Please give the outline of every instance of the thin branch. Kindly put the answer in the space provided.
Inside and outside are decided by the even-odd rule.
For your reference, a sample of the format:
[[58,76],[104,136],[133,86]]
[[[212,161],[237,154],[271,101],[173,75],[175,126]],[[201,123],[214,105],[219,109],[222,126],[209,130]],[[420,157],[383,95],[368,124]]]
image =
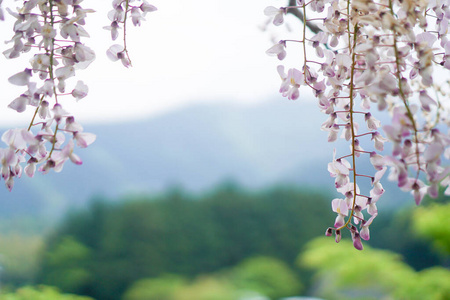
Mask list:
[[[299,9],[291,8],[286,11],[299,19],[302,23],[304,20],[303,14]],[[309,21],[306,21],[305,25],[314,33],[316,34],[322,31],[317,25]],[[296,0],[289,0],[289,6],[295,6],[297,5]]]

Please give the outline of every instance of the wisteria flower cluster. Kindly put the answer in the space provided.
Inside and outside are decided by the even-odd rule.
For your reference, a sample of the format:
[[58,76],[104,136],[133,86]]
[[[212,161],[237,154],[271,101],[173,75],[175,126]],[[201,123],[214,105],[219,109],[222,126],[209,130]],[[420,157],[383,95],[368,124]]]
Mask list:
[[[328,116],[321,129],[328,133],[328,142],[334,142],[340,137],[349,143],[350,151],[339,156],[335,153],[327,169],[335,179],[334,184],[341,197],[332,200],[332,209],[337,214],[334,226],[326,230],[326,236],[335,235],[336,243],[341,240],[342,230],[349,229],[355,249],[363,250],[362,240],[370,239],[369,227],[378,214],[377,203],[385,191],[380,180],[389,168],[388,179],[395,181],[402,190],[410,192],[418,205],[426,194],[436,198],[442,185],[445,195],[450,195],[450,133],[448,129],[450,125],[448,83],[432,76],[450,70],[450,43],[448,36],[450,13],[450,0],[421,1],[417,0],[310,0],[293,0],[285,8],[267,7],[264,11],[277,27],[284,23],[286,15],[291,13],[303,22],[301,40],[282,40],[267,50],[267,54],[276,56],[280,61],[286,57],[289,45],[299,44],[303,58],[301,67],[285,69],[283,65],[277,66],[281,81],[280,93],[291,100],[299,99],[301,86],[311,89],[316,98],[319,109]],[[383,126],[374,116],[374,110],[388,111],[391,123]],[[368,160],[373,166],[374,174],[364,174],[359,171],[358,164],[362,160]],[[372,189],[362,192],[359,186],[363,180],[370,181]],[[392,153],[384,154],[385,143],[392,143]],[[364,150],[361,145],[367,143],[370,138],[372,147]]]
[[[131,61],[128,53],[126,39],[126,28],[127,20],[130,16],[134,26],[140,26],[145,17],[148,12],[152,12],[157,10],[157,8],[146,1],[138,1],[114,0],[112,3],[113,9],[107,14],[112,24],[103,28],[111,32],[111,38],[114,42],[118,38],[119,34],[120,25],[123,25],[123,45],[115,44],[110,47],[107,52],[108,57],[113,61],[117,61],[120,60],[125,67],[131,66]],[[136,2],[138,4],[131,4]]]
[[[75,147],[86,148],[95,141],[96,135],[83,131],[82,125],[75,121],[74,116],[65,110],[63,105],[67,98],[73,98],[76,102],[87,96],[89,88],[81,79],[73,82],[79,70],[86,69],[94,60],[96,56],[93,50],[84,44],[84,40],[90,36],[84,28],[86,17],[95,11],[81,7],[82,0],[29,0],[20,2],[21,6],[14,9],[6,8],[7,12],[16,20],[13,26],[13,37],[7,43],[10,47],[2,53],[8,59],[14,59],[26,54],[30,59],[30,65],[8,78],[10,83],[25,88],[24,92],[11,102],[8,107],[20,113],[30,109],[34,111],[28,127],[7,130],[0,139],[8,146],[0,149],[1,175],[8,189],[12,190],[15,178],[20,177],[24,173],[32,178],[37,170],[45,174],[51,171],[60,172],[67,160],[79,165],[83,163],[80,157],[74,153]],[[133,24],[138,25],[143,18],[143,14],[157,9],[144,1],[138,6],[129,5],[133,0],[114,1],[113,6],[117,15],[109,14],[111,18],[125,27],[126,17],[130,13]],[[4,12],[0,5],[0,20],[4,19]]]

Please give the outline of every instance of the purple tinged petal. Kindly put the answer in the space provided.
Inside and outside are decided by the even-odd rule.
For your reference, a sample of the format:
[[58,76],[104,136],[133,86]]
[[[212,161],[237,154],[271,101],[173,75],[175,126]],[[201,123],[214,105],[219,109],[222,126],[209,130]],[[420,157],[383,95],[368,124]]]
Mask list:
[[422,84],[423,84],[428,87],[432,85],[433,83],[433,79],[432,75],[433,71],[433,69],[431,66],[424,69],[419,70],[419,73],[422,77]]
[[1,172],[2,173],[2,177],[5,181],[6,180],[8,179],[10,175],[10,171],[8,166],[4,166],[3,164]]
[[130,61],[127,57],[127,56],[122,53],[122,57],[120,57],[122,64],[127,68],[131,66],[131,62]]
[[335,242],[338,243],[340,242],[341,238],[341,232],[340,230],[336,230],[335,235]]
[[427,163],[431,163],[437,161],[440,157],[442,153],[443,153],[445,149],[443,145],[439,143],[431,143],[425,151],[424,156],[424,158]]
[[412,79],[416,78],[418,74],[419,74],[418,69],[414,68],[412,68],[409,75],[409,78]]
[[280,9],[272,6],[269,6],[264,9],[264,14],[267,16],[273,16],[279,13],[280,11]]
[[81,165],[82,163],[82,161],[80,157],[74,153],[73,152],[69,155],[69,159],[74,163],[78,165]]
[[336,75],[332,67],[328,66],[327,66],[324,71],[324,75],[328,77],[334,77]]
[[363,245],[361,241],[360,235],[357,231],[356,233],[352,234],[353,243],[354,247],[358,250],[363,250]]
[[55,74],[58,79],[62,79],[64,80],[71,77],[75,75],[75,70],[73,66],[66,66],[64,67],[63,67],[56,69]]
[[141,20],[145,20],[144,19],[141,15],[141,12],[139,8],[135,7],[134,6],[131,10],[131,16],[132,22],[134,26],[140,26],[141,24]]
[[77,143],[77,147],[78,146],[82,148],[86,148],[96,140],[96,135],[91,133],[77,132],[78,133],[74,133],[74,137]]
[[31,69],[25,69],[25,70],[14,75],[7,79],[12,84],[20,86],[26,86],[29,82],[32,75],[32,73]]
[[336,198],[337,199],[333,199],[331,203],[332,205],[332,209],[334,212],[338,212],[339,202],[340,199]]
[[16,177],[20,178],[22,174],[22,166],[20,165],[20,161],[18,161],[18,163],[12,168],[11,169],[12,172],[14,176],[18,176]]
[[278,65],[277,67],[277,71],[279,75],[282,79],[286,79],[287,77],[287,76],[284,71],[284,69],[285,69],[283,65]]
[[61,160],[56,163],[53,169],[56,173],[58,173],[62,171],[64,166],[64,164],[67,160],[67,158],[62,160]]
[[339,205],[339,209],[338,213],[343,214],[341,215],[347,216],[348,214],[348,207],[346,201],[342,200],[343,199],[338,199],[340,200]]
[[299,97],[299,89],[296,87],[292,87],[288,92],[288,99],[291,100],[297,100]]
[[360,235],[362,239],[366,240],[366,241],[370,239],[370,232],[368,227],[363,227],[360,232]]
[[374,188],[372,189],[374,194],[377,195],[382,195],[384,192],[384,190],[381,183],[378,182],[374,184]]
[[433,34],[429,32],[423,32],[419,34],[417,34],[416,38],[416,42],[423,42],[427,43],[427,46],[431,48],[432,48],[433,44],[437,41],[437,37]]
[[343,134],[341,137],[345,138],[346,141],[349,141],[352,137],[352,133],[350,124],[348,124],[350,123],[346,124],[344,129]]
[[146,1],[144,0],[140,7],[141,10],[145,13],[150,12],[157,11],[157,7],[154,6],[150,4]]
[[419,99],[421,103],[422,108],[426,111],[429,112],[431,111],[430,105],[435,106],[436,106],[436,102],[428,95],[426,91],[422,90],[423,91],[420,91]]
[[384,167],[380,170],[375,173],[373,183],[371,184],[375,184],[379,182],[385,173],[387,169],[386,165],[385,167]]
[[412,191],[416,205],[420,205],[421,202],[426,193],[427,192],[420,189],[417,189]]
[[428,195],[433,198],[437,198],[439,195],[439,188],[437,183],[433,183],[428,187],[427,191]]
[[[286,79],[284,79],[281,84],[280,87],[279,92],[283,94],[289,91],[289,88],[290,84],[288,80]],[[284,94],[283,96],[285,96]]]
[[339,39],[334,35],[333,35],[330,41],[330,46],[332,47],[336,47],[338,44],[339,43]]
[[55,104],[52,110],[53,114],[53,118],[58,124],[61,121],[62,117],[68,114],[62,107],[58,102],[57,104]]
[[49,108],[49,104],[48,102],[44,100],[41,104],[38,113],[40,118],[43,119],[50,118],[51,116]]
[[405,168],[400,168],[398,178],[398,187],[400,187],[400,188],[407,184],[408,174]]
[[352,63],[352,59],[351,59],[350,55],[342,53],[340,53],[336,55],[336,62],[337,66],[343,66],[347,68],[349,68],[350,67]]
[[14,184],[14,178],[15,177],[11,176],[5,181],[5,184],[7,188],[9,191],[10,192],[12,191]]
[[20,129],[10,129],[5,132],[2,136],[1,140],[10,147],[14,149],[22,149],[26,147],[26,143],[22,136],[21,131]]
[[396,141],[400,139],[400,136],[398,130],[393,126],[389,125],[385,125],[384,127],[383,125],[383,129],[386,134],[387,138],[391,140],[392,141]]
[[330,127],[328,138],[328,142],[333,142],[337,140],[339,129],[339,125],[338,127],[335,123],[331,129]]
[[325,57],[324,56],[324,52],[323,50],[320,46],[316,46],[318,47],[315,47],[315,51],[317,56],[321,58]]
[[19,113],[24,112],[26,109],[27,104],[29,104],[29,100],[27,96],[21,95],[21,96],[13,100],[8,106],[8,108],[10,108],[18,112]]
[[283,42],[281,42],[274,45],[266,51],[266,54],[273,56],[277,56],[279,60],[283,60],[286,56],[286,54],[285,47]]
[[349,181],[349,177],[345,175],[339,174],[340,175],[336,176],[335,185],[336,188],[340,188],[345,186]]
[[377,170],[382,170],[385,164],[384,157],[380,155],[375,152],[371,152],[370,155],[370,162],[374,167]]
[[65,80],[61,78],[62,79],[59,79],[57,86],[58,90],[62,93],[66,92],[65,91]]
[[113,0],[112,5],[114,9],[115,9],[121,5],[124,1],[125,0]]
[[297,69],[293,68],[291,74],[291,80],[293,79],[295,83],[295,84],[300,85],[304,82],[304,77],[302,72]]
[[20,131],[22,139],[23,139],[24,143],[24,144],[21,145],[21,148],[25,148],[27,144],[31,143],[35,143],[36,140],[34,135],[29,131],[25,129],[21,129]]
[[107,55],[110,60],[115,61],[119,60],[118,53],[122,52],[124,50],[123,46],[122,46],[118,44],[115,44],[111,46],[110,47],[107,51]]
[[377,130],[380,126],[381,122],[375,118],[369,113],[368,112],[365,116],[365,120],[367,124],[368,129],[373,130]]
[[439,34],[440,36],[445,35],[448,31],[449,25],[449,21],[447,17],[445,18],[443,18],[439,24]]
[[280,12],[274,16],[273,23],[275,26],[279,26],[283,24],[284,22],[284,18],[283,14],[284,14],[282,10],[281,12]]
[[445,51],[445,55],[450,55],[450,41],[447,41],[444,46]]
[[73,116],[71,116],[66,118],[65,130],[73,132],[81,132],[83,131],[83,127],[78,123],[75,120]]
[[36,163],[31,163],[26,166],[25,166],[24,170],[27,176],[29,176],[31,179],[34,175],[36,170]]
[[84,81],[78,81],[77,84],[72,92],[72,96],[76,98],[77,101],[87,96],[89,90],[87,85],[82,82]]
[[345,224],[345,220],[343,215],[339,214],[338,214],[335,220],[335,225],[334,223],[335,228],[339,228],[343,226]]
[[17,164],[18,160],[17,156],[14,149],[9,148],[6,153],[5,158],[5,163],[10,166]]
[[370,203],[372,204],[369,204],[367,208],[367,212],[371,215],[374,215],[378,213],[377,208],[375,203]]
[[114,41],[118,38],[119,34],[118,28],[112,28],[111,31],[111,39]]

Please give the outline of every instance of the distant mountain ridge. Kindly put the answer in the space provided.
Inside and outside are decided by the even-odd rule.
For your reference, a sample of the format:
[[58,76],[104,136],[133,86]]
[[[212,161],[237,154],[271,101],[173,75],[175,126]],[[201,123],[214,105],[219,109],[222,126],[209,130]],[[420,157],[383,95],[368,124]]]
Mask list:
[[[327,164],[332,158],[332,150],[336,145],[327,143],[327,133],[318,130],[327,117],[318,111],[314,104],[278,100],[250,106],[220,104],[216,105],[200,104],[186,107],[149,119],[117,124],[86,126],[85,130],[97,134],[97,141],[87,149],[75,150],[83,160],[83,166],[75,166],[68,162],[60,174],[37,175],[31,180],[24,177],[17,181],[12,193],[7,192],[5,188],[0,188],[2,215],[36,214],[52,217],[58,216],[70,207],[84,204],[97,194],[113,198],[130,193],[154,193],[162,191],[170,185],[180,185],[191,191],[203,191],[211,188],[227,179],[231,179],[249,188],[259,188],[278,183],[305,185],[332,191],[332,181],[327,170]],[[338,151],[348,151],[348,146],[343,142]]]

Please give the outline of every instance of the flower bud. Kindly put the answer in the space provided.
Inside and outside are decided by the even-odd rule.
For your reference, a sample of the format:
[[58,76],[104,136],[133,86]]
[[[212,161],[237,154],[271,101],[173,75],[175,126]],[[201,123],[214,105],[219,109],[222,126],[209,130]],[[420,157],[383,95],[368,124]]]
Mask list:
[[335,242],[338,243],[340,242],[341,238],[341,232],[340,230],[336,230],[335,233]]

